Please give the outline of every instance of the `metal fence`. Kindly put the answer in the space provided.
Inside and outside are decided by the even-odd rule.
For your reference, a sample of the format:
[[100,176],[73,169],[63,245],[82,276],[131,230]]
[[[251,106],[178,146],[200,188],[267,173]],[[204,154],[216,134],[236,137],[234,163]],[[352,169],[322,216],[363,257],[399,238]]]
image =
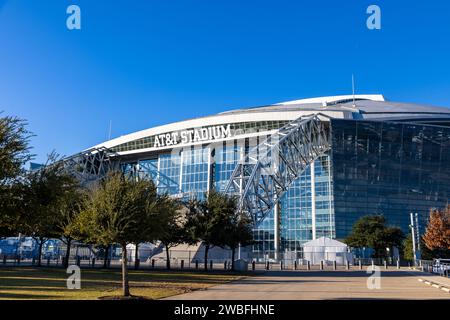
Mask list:
[[450,259],[436,259],[432,260],[419,260],[418,262],[418,266],[422,271],[440,275],[441,276],[446,277],[450,277]]
[[[374,265],[387,267],[391,266],[398,267],[413,267],[413,263],[390,258],[386,259],[354,258],[352,263],[341,264],[337,261],[325,260],[319,264],[315,264],[305,259],[302,252],[280,252],[278,256],[263,254],[257,255],[251,253],[243,248],[240,253],[237,249],[235,259],[241,258],[248,262],[248,270],[329,270],[360,269],[364,266]],[[71,247],[68,264],[75,265],[85,268],[119,268],[121,264],[121,247],[114,245],[106,249],[74,242]],[[165,248],[159,243],[153,245],[140,244],[137,257],[135,249],[127,248],[128,267],[132,269],[136,266],[141,269],[167,269],[167,258]],[[3,241],[4,245],[0,247],[0,266],[38,266],[38,256],[35,244],[27,242],[27,246],[20,246],[14,243],[9,244]],[[204,246],[198,246],[191,249],[184,249],[174,248],[169,250],[170,265],[172,269],[204,270]],[[41,260],[41,266],[56,267],[63,267],[66,254],[67,246],[59,240],[47,241],[43,249]],[[222,270],[231,270],[231,250],[214,248],[209,250],[207,265],[207,269]],[[448,277],[450,272],[450,260],[436,259],[432,261],[418,259],[416,267],[423,271],[437,274]]]
[[[364,261],[342,265],[335,262],[327,261],[323,261],[318,264],[313,264],[309,261],[304,259],[289,259],[285,258],[276,261],[271,259],[263,261],[257,261],[253,259],[245,259],[247,262],[247,270],[309,270],[361,270],[366,266],[371,265],[373,261]],[[120,269],[122,261],[120,257],[116,253],[112,253],[110,258],[105,260],[105,256],[98,258],[95,255],[89,256],[85,250],[78,249],[79,255],[72,254],[69,260],[69,265],[77,265],[83,268],[105,268]],[[203,255],[198,255],[193,251],[188,251],[176,250],[174,258],[171,251],[170,264],[171,269],[178,270],[204,270],[204,259]],[[127,264],[130,269],[136,268],[146,270],[162,270],[167,269],[167,259],[161,254],[157,254],[146,259],[139,259],[136,263],[134,253],[128,253],[128,263]],[[0,267],[17,266],[37,266],[38,262],[37,258],[7,257],[5,256],[0,259]],[[231,258],[212,259],[208,258],[207,265],[207,270],[231,270]],[[54,256],[41,259],[41,266],[52,267],[62,267],[64,264],[64,256]],[[374,261],[374,265],[384,266],[386,269],[391,264],[377,263],[380,261]]]

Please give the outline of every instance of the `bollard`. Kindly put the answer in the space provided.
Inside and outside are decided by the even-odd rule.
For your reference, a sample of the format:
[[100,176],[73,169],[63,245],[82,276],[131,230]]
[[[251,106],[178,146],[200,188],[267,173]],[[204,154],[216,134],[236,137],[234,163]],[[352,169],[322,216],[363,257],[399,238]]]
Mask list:
[[196,270],[198,270],[199,264],[198,260],[195,260],[195,266]]
[[92,268],[95,268],[95,264],[96,260],[95,258],[92,258]]
[[214,261],[210,260],[210,270],[214,269],[213,268],[213,262]]
[[384,267],[386,271],[388,268],[387,262],[388,261],[384,260]]
[[268,260],[266,263],[266,270],[269,270],[270,268],[270,263]]
[[362,270],[362,263],[360,259],[358,263],[359,263],[359,270]]
[[294,270],[297,270],[297,261],[294,261]]
[[411,265],[409,261],[408,264],[408,268],[411,269]]
[[227,270],[227,262],[225,259],[224,264],[224,270]]
[[280,261],[280,270],[283,270],[283,261]]
[[346,270],[350,270],[350,263],[347,259],[346,264]]
[[311,270],[310,262],[308,259],[307,264],[307,270]]
[[324,264],[322,259],[320,262],[320,270],[324,270]]
[[76,264],[79,268],[81,263],[81,258],[78,256],[76,258]]
[[401,261],[397,260],[396,265],[397,265],[397,269],[400,269],[400,262]]
[[47,266],[51,265],[50,264],[50,258],[47,258]]
[[155,266],[155,259],[152,259],[151,262],[152,268],[156,267]]
[[255,261],[252,261],[252,271],[255,271]]
[[374,267],[374,260],[373,259],[371,260],[372,270],[376,269]]
[[182,270],[184,267],[184,260],[181,260],[181,265],[180,266]]
[[337,270],[337,265],[336,261],[333,261],[333,269],[336,270]]

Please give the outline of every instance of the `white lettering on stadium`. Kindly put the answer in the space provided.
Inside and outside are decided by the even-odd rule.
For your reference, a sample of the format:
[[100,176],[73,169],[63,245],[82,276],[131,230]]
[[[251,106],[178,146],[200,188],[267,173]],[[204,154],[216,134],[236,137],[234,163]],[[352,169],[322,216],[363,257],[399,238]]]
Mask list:
[[231,137],[231,127],[229,123],[227,126],[222,125],[220,126],[214,126],[202,128],[179,131],[157,135],[155,137],[154,148],[176,145],[180,144],[184,144],[207,141],[214,140]]

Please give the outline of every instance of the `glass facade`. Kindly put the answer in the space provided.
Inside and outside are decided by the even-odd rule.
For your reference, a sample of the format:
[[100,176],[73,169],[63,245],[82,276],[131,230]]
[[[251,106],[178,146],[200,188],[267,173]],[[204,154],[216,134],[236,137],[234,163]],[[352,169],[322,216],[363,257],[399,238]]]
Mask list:
[[[418,124],[357,120],[332,119],[331,123],[332,139],[332,150],[315,161],[296,179],[280,200],[277,211],[272,210],[254,230],[254,241],[253,250],[255,258],[277,258],[276,253],[301,252],[301,246],[307,241],[323,236],[342,239],[348,235],[355,221],[365,214],[384,214],[390,224],[399,226],[408,233],[409,212],[420,213],[422,230],[430,208],[443,206],[450,201],[450,128]],[[250,145],[259,145],[267,135],[263,133],[255,140],[239,139],[202,146],[182,149],[135,162],[140,170],[146,172],[155,181],[159,192],[201,198],[212,188],[223,192],[238,161],[251,149]],[[124,164],[124,170],[129,170],[129,166]],[[285,123],[278,122],[279,127]]]
[[333,190],[332,167],[330,156],[326,155],[321,157],[315,161],[314,166],[315,177],[313,185],[311,187],[315,193],[315,233],[316,239],[323,236],[326,237],[335,238],[335,232]]
[[158,192],[163,193],[172,194],[176,194],[180,193],[180,187],[181,157],[181,153],[175,153],[171,154],[165,154],[159,155],[158,162],[158,171],[163,175],[168,178],[165,182],[160,176],[157,184],[158,188]]
[[196,148],[184,149],[181,154],[182,159],[181,172],[181,192],[191,198],[204,199],[205,193],[209,191],[210,161],[210,147],[202,147],[200,148]]
[[300,177],[294,182],[281,199],[280,206],[280,249],[282,252],[291,251],[300,251],[303,243],[322,236],[333,237],[335,233],[334,226],[334,217],[332,187],[331,164],[329,155],[325,155],[320,157],[304,171]]
[[214,160],[213,164],[214,180],[214,185],[216,190],[220,192],[224,192],[231,175],[235,168],[237,163],[242,157],[243,147],[238,145],[234,140],[231,146],[227,146],[225,143],[216,145],[214,149],[214,155],[213,153]]
[[[284,251],[299,251],[303,243],[313,238],[313,227],[317,236],[326,235],[332,236],[334,232],[333,207],[330,189],[331,183],[331,165],[328,154],[320,158],[303,173],[293,184],[282,198],[279,207],[278,222],[276,224],[274,211],[270,212],[264,220],[254,231],[254,238],[256,242],[252,248],[256,256],[273,258],[276,249]],[[213,144],[201,147],[184,148],[169,154],[161,154],[152,159],[141,160],[136,163],[141,173],[146,172],[154,181],[158,188],[158,192],[176,195],[181,194],[186,198],[195,197],[202,199],[210,188],[214,188],[219,191],[225,191],[227,184],[238,161],[244,156],[243,151],[247,152],[252,148],[248,144],[261,142],[265,135],[254,141],[242,140],[237,140]],[[277,225],[279,234],[279,244],[274,243]],[[129,170],[130,165],[125,165],[123,170]],[[317,222],[313,225],[313,213]],[[314,179],[310,179],[313,171]]]
[[344,120],[332,119],[332,147],[334,198],[336,233],[336,238],[345,238],[351,230],[353,224],[363,215],[384,214],[389,224],[400,226],[405,233],[409,233],[409,213],[414,212],[419,213],[419,222],[422,233],[430,208],[446,206],[450,199],[450,128],[407,123]]
[[280,245],[281,251],[291,251],[300,250],[303,243],[312,239],[313,238],[312,221],[312,202],[313,196],[311,186],[311,167],[308,167],[297,180],[295,180],[289,189],[281,199],[280,235],[281,247]]

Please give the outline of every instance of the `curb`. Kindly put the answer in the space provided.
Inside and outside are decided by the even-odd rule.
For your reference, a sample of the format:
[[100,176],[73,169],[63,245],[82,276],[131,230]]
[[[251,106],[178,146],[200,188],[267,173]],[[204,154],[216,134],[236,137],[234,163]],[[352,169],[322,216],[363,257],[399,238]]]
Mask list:
[[441,289],[442,290],[448,293],[450,293],[450,288],[437,283],[432,282],[427,280],[425,280],[421,278],[419,278],[418,281],[421,282],[422,282],[435,288]]

